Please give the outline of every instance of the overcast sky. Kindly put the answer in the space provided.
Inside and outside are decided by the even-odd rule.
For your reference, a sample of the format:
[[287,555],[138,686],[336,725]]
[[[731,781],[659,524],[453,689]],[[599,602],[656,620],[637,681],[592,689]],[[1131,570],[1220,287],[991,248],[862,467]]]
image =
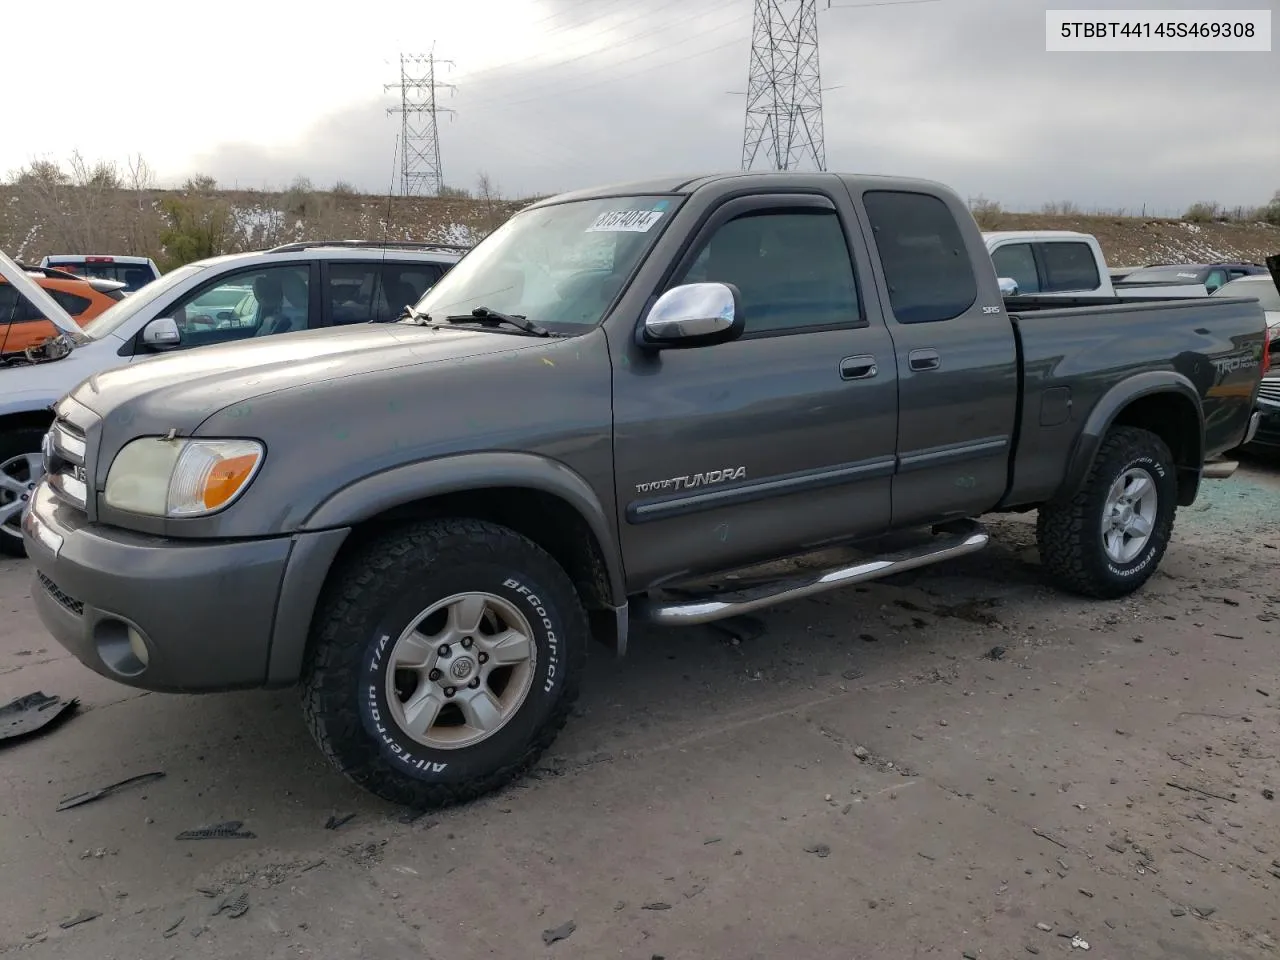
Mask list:
[[[399,97],[381,88],[398,79],[398,54],[431,51],[455,64],[440,69],[442,105],[457,111],[439,124],[445,180],[469,188],[483,169],[508,195],[529,195],[660,173],[736,169],[740,161],[746,80],[753,0],[367,0],[323,5],[257,0],[180,5],[167,0],[130,0],[127,11],[86,0],[60,0],[50,12],[33,3],[5,4],[0,77],[16,110],[0,140],[0,174],[38,157],[61,159],[77,148],[90,159],[142,153],[168,184],[196,171],[213,174],[223,185],[279,186],[300,173],[322,187],[342,179],[379,194],[391,187],[398,120],[385,112]],[[830,10],[819,0],[827,164],[833,170],[924,176],[1023,210],[1064,199],[1084,206],[1175,211],[1207,198],[1230,205],[1264,203],[1280,185],[1280,119],[1274,107],[1280,52],[1209,54],[1046,54],[1044,10],[1094,7],[1219,9],[1274,6],[1275,0],[1126,0],[954,0]]]

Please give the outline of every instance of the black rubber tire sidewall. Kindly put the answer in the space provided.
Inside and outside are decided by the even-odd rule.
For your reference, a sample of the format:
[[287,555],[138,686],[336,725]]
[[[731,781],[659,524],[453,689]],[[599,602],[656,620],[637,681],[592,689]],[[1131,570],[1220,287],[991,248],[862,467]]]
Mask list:
[[[1147,579],[1167,546],[1176,509],[1177,483],[1175,471],[1168,461],[1161,462],[1160,451],[1149,443],[1117,449],[1099,472],[1097,485],[1090,492],[1088,514],[1094,522],[1088,536],[1096,551],[1099,571],[1105,578],[1118,585]],[[1127,564],[1116,563],[1107,555],[1101,529],[1102,517],[1110,488],[1125,471],[1136,468],[1145,470],[1155,483],[1157,495],[1157,509],[1153,532],[1141,552]]]
[[[522,775],[558,735],[576,698],[590,634],[586,612],[567,573],[545,550],[510,528],[474,519],[454,518],[415,522],[371,538],[345,555],[325,582],[313,621],[301,685],[303,711],[313,736],[330,763],[358,785],[387,800],[420,809],[435,809],[477,798]],[[480,744],[453,750],[427,749],[387,722],[383,636],[388,647],[421,612],[455,593],[494,592],[527,613],[538,649],[535,675],[525,700],[503,728]],[[549,632],[556,636],[555,671],[551,667]]]
[[[522,753],[554,713],[568,673],[563,666],[568,627],[553,586],[537,576],[511,567],[472,561],[434,575],[428,587],[399,596],[376,622],[361,660],[356,704],[365,731],[376,745],[381,757],[397,772],[424,782],[463,783],[488,774]],[[386,700],[386,672],[388,658],[398,636],[419,613],[444,597],[465,592],[487,592],[506,599],[524,614],[531,628],[536,660],[533,682],[519,710],[496,734],[473,746],[454,750],[434,749],[421,745],[403,733],[391,719]]]
[[[26,453],[40,453],[45,430],[35,427],[23,427],[0,433],[0,464],[16,456]],[[6,531],[0,531],[0,555],[17,558],[27,557],[25,546],[21,538],[15,538]]]
[[[1103,442],[1082,489],[1069,501],[1043,505],[1036,525],[1042,563],[1060,586],[1096,599],[1113,599],[1128,595],[1143,585],[1154,573],[1170,541],[1177,507],[1178,486],[1176,469],[1167,446],[1158,436],[1139,428],[1123,427],[1114,429]],[[1143,467],[1156,483],[1158,502],[1153,532],[1143,551],[1128,564],[1117,564],[1107,556],[1100,526],[1108,493],[1115,481],[1130,467]]]

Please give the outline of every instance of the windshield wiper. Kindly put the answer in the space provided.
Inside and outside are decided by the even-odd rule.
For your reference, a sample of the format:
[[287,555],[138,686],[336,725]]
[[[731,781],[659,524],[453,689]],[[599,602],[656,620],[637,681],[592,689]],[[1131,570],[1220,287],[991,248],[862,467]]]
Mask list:
[[446,323],[476,322],[505,323],[515,327],[523,331],[541,337],[557,336],[549,330],[521,315],[512,315],[499,312],[480,305],[469,314],[455,315],[444,317]]

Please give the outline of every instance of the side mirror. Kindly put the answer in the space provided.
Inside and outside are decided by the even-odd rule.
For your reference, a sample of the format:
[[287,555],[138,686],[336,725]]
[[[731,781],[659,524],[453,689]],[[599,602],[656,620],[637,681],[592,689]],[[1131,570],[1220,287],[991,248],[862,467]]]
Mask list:
[[1018,296],[1020,289],[1018,283],[1014,279],[1006,277],[1000,277],[998,281],[1001,295],[1005,297]]
[[659,297],[645,318],[642,330],[641,345],[653,347],[688,347],[710,345],[736,339],[746,329],[737,289],[729,284],[710,282],[686,284],[670,289]]
[[179,346],[181,342],[181,333],[175,320],[167,317],[152,319],[142,330],[142,342],[147,346],[161,349]]

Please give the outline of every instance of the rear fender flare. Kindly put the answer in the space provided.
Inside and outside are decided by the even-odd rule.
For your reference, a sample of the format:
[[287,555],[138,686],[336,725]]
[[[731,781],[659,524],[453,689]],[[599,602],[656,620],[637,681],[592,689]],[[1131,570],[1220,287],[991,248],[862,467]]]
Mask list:
[[366,477],[341,489],[317,505],[301,523],[301,532],[349,527],[394,508],[436,496],[501,487],[517,487],[540,491],[557,497],[569,504],[587,523],[601,548],[614,604],[626,603],[625,578],[614,522],[591,487],[580,474],[559,462],[532,454],[508,452],[485,452],[445,457],[408,464]]
[[[1081,490],[1103,439],[1123,410],[1133,402],[1144,397],[1164,393],[1179,395],[1190,401],[1196,410],[1198,429],[1196,450],[1200,452],[1199,460],[1203,457],[1204,441],[1204,419],[1202,402],[1198,391],[1187,377],[1175,371],[1151,371],[1135,375],[1113,386],[1095,404],[1076,440],[1064,479],[1053,498],[1056,502],[1069,500]],[[1197,462],[1194,466],[1197,486],[1203,463]],[[1179,463],[1179,471],[1190,469]]]

